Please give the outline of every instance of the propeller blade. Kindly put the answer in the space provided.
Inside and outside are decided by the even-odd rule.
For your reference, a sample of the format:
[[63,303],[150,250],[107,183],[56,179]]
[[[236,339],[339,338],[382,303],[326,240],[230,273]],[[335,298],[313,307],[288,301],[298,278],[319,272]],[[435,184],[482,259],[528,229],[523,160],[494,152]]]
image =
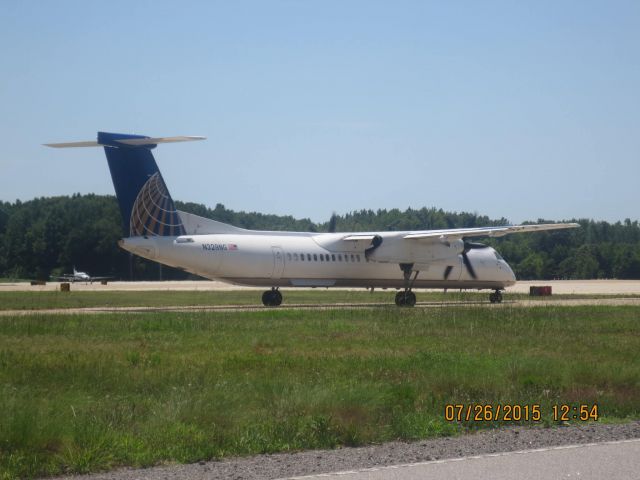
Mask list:
[[464,241],[464,248],[462,253],[461,253],[464,264],[469,274],[473,279],[477,279],[476,273],[469,259],[467,254],[470,250],[475,249],[479,249],[488,248],[488,245],[480,243],[474,242],[470,242]]
[[444,280],[448,280],[449,277],[453,268],[453,266],[450,266],[450,265],[446,267],[444,273]]
[[462,255],[463,261],[464,264],[469,274],[473,279],[477,279],[477,276],[471,263],[467,255],[467,251],[463,251]]
[[381,236],[379,235],[375,235],[369,247],[365,249],[365,258],[369,258],[370,254],[382,244],[383,240]]

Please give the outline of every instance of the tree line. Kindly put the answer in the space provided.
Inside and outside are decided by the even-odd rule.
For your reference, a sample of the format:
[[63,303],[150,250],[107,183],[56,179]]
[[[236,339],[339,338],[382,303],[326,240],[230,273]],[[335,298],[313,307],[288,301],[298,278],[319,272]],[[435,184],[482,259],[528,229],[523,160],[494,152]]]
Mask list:
[[[77,195],[39,198],[24,202],[0,202],[0,277],[11,279],[44,279],[70,272],[74,266],[95,275],[110,275],[123,280],[176,279],[189,278],[187,273],[144,260],[120,249],[116,243],[123,235],[121,216],[114,196]],[[583,228],[553,232],[539,232],[482,240],[497,248],[513,268],[519,279],[592,279],[601,278],[640,279],[640,227],[637,220],[612,223],[583,219],[577,221]],[[436,208],[362,210],[334,216],[326,222],[318,223],[305,219],[251,212],[235,212],[218,203],[213,209],[200,204],[175,202],[178,209],[248,229],[269,230],[288,230],[318,232],[333,231],[399,231],[507,225],[507,219],[491,219],[476,213],[444,211]]]

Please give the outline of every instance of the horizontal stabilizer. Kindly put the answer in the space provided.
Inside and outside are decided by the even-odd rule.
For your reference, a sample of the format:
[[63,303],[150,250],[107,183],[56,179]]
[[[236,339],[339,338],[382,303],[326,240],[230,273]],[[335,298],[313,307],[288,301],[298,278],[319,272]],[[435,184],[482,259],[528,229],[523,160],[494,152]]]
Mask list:
[[169,143],[192,141],[204,140],[207,138],[203,136],[175,136],[173,137],[158,137],[154,138],[134,139],[126,139],[118,140],[117,143],[122,143],[128,145],[136,146],[140,146],[152,144]]
[[46,144],[42,145],[55,148],[63,148],[86,147],[95,147],[102,146],[98,142],[94,141],[83,141],[79,142],[56,143]]
[[43,144],[46,146],[56,148],[94,147],[105,146],[117,146],[117,144],[121,144],[124,146],[154,146],[163,143],[170,143],[192,141],[203,140],[207,137],[199,136],[174,136],[172,137],[153,137],[112,139],[109,143],[101,143],[98,141],[87,141],[75,142],[55,143]]

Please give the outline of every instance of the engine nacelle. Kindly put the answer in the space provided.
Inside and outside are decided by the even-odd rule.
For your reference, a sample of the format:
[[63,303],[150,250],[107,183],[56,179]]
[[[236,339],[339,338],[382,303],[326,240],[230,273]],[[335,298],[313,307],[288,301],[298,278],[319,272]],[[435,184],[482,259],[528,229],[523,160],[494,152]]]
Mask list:
[[456,251],[456,254],[461,254],[463,251],[465,246],[465,242],[461,239],[455,239],[457,240],[448,241],[443,239],[439,242],[447,246],[450,250],[455,251]]

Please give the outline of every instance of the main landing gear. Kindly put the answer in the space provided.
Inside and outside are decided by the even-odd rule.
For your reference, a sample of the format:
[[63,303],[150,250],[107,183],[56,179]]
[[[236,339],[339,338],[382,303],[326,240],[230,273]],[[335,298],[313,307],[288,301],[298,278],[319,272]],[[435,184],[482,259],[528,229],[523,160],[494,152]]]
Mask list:
[[403,272],[405,285],[404,290],[396,293],[395,300],[396,305],[400,307],[413,307],[416,303],[416,295],[412,291],[412,287],[420,271],[416,271],[412,280],[411,278],[411,274],[413,270],[413,264],[399,264]]
[[490,294],[489,297],[489,299],[492,304],[497,303],[501,303],[503,299],[502,295],[500,290],[495,290],[495,292]]
[[265,291],[262,295],[262,301],[263,305],[268,306],[277,306],[281,305],[283,297],[279,290],[274,287],[270,290]]

